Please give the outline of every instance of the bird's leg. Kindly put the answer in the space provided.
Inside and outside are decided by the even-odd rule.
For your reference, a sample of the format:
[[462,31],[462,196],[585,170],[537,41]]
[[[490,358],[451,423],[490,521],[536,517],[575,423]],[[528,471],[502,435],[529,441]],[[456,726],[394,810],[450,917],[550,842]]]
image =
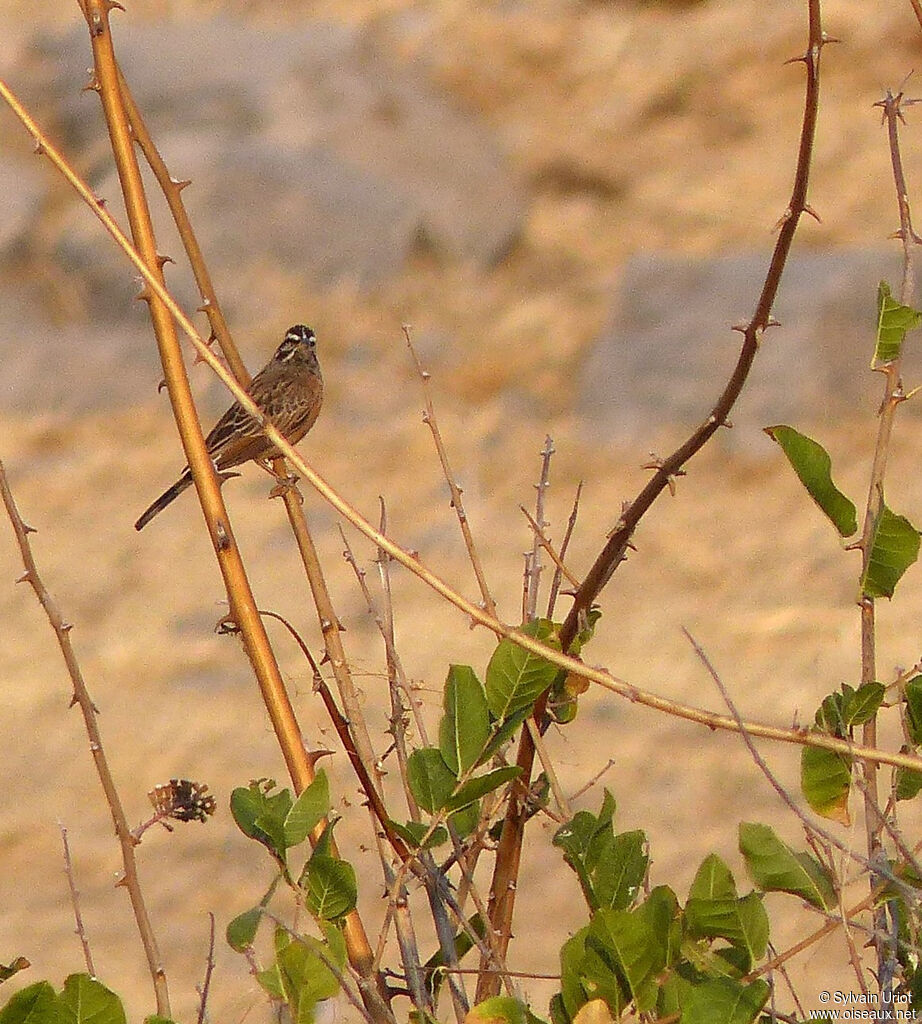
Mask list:
[[216,474],[221,487],[228,480],[240,476],[240,473],[232,470],[227,470],[221,471],[216,469]]
[[284,496],[290,490],[295,490],[299,479],[294,473],[280,474],[276,472],[270,460],[266,459],[257,459],[257,464],[272,476],[276,482],[276,486],[270,491],[269,498]]

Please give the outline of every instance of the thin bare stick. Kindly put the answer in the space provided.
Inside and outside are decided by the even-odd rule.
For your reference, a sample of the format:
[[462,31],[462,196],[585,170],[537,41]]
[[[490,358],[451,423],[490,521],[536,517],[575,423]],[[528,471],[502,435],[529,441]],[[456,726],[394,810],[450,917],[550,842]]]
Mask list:
[[[559,563],[555,558],[556,566],[549,594],[547,609],[547,617],[553,620],[556,603],[560,588],[561,579],[564,572],[564,562],[574,528],[577,520],[580,500],[583,484],[581,480],[577,486],[573,504],[559,554]],[[573,582],[578,590],[579,584],[574,578]]]
[[910,0],[910,4],[921,28],[922,26],[922,3],[918,0]]
[[870,872],[872,877],[879,875],[887,879],[909,903],[916,903],[922,898],[921,894],[895,875],[892,871],[853,851],[843,842],[808,817],[778,780],[758,751],[743,723],[735,704],[716,670],[702,647],[684,626],[681,630],[686,637],[740,726],[740,734],[754,762],[783,802],[801,822],[807,831],[822,838],[825,843],[838,850]]
[[[396,887],[396,892],[389,900],[389,904],[393,909],[391,915],[400,951],[400,957],[410,997],[421,1020],[431,1016],[434,1008],[421,966],[418,943],[409,904],[409,896],[406,886],[402,884]],[[395,882],[395,872],[388,862],[383,842],[379,840],[379,846],[384,874],[385,884],[390,891]],[[463,1019],[463,1011],[459,1019],[459,1024]]]
[[122,855],[123,875],[119,882],[127,891],[152,979],[158,1015],[170,1017],[168,986],[165,971],[140,884],[134,850],[135,843],[106,757],[97,719],[97,712],[86,685],[71,640],[72,625],[65,621],[57,605],[40,578],[27,535],[35,531],[22,520],[10,489],[2,461],[0,461],[0,493],[18,544],[25,571],[17,582],[29,582],[54,632],[70,677],[73,689],[71,703],[79,705],[89,742],[90,750],[114,824]]
[[838,885],[837,892],[839,913],[851,965],[855,973],[857,982],[863,994],[868,994],[868,988],[864,976],[864,972],[860,954],[857,948],[849,920],[845,915],[844,898],[842,887]]
[[215,915],[209,911],[209,942],[204,979],[200,990],[200,999],[197,1017],[197,1024],[204,1024],[207,1007],[207,1002],[211,979],[215,966],[214,954],[215,946]]
[[596,772],[585,784],[572,794],[571,801],[575,801],[586,792],[598,784],[604,774],[610,771],[615,764],[615,760],[610,758],[603,767]]
[[572,809],[561,787],[552,761],[544,743],[544,739],[539,730],[537,724],[533,719],[529,719],[526,723],[527,728],[531,731],[533,741],[541,764],[548,779],[550,788],[561,814],[563,822],[571,819],[573,815]]
[[528,570],[526,584],[525,607],[524,621],[533,621],[537,616],[537,606],[541,574],[543,570],[541,555],[543,531],[549,524],[544,518],[545,497],[549,482],[550,463],[554,452],[552,438],[547,434],[541,454],[542,460],[539,482],[535,485],[536,497],[532,550],[527,557]]
[[[405,884],[397,880],[382,842],[379,838],[377,843],[385,884],[389,894],[387,919],[378,942],[374,964],[376,969],[384,949],[384,939],[390,924],[394,926],[409,994],[417,1011],[424,1017],[431,1015],[433,1007],[422,973],[417,939],[409,904],[409,895]],[[406,801],[413,821],[420,821],[419,810],[408,783],[407,756],[405,737],[405,713],[398,681],[399,658],[394,640],[393,621],[389,614],[387,625],[377,610],[368,587],[364,570],[360,568],[341,526],[340,532],[344,547],[344,558],[352,568],[363,594],[369,612],[375,620],[384,640],[391,702],[391,729]],[[382,520],[386,514],[382,500]],[[373,801],[377,794],[366,794]],[[388,820],[386,827],[393,833]]]
[[[403,705],[400,696],[401,691],[406,694],[412,708],[423,745],[428,745],[425,723],[409,690],[396,646],[388,557],[382,548],[378,548],[377,561],[385,600],[385,613],[379,611],[368,587],[364,571],[360,568],[344,533],[341,528],[345,559],[353,569],[369,610],[384,640],[392,705],[391,724],[401,777],[412,819],[419,822],[421,816],[408,782]],[[431,854],[423,849],[416,864],[403,859],[423,882],[443,954],[448,965],[457,963],[453,933],[443,905],[443,886]],[[454,980],[449,982],[456,1017],[463,1018],[469,1007],[467,996]],[[485,914],[485,908],[474,885],[472,876],[461,858],[457,858],[464,876],[465,884],[481,914]],[[402,873],[393,873],[388,884],[391,905],[401,900],[404,882]],[[386,507],[382,498],[380,525],[383,534],[386,529]],[[383,930],[375,960],[376,965],[383,952]],[[458,853],[458,840],[449,826],[449,833]]]
[[[843,918],[837,917],[829,919],[818,929],[781,953],[776,954],[767,962],[759,967],[754,969],[741,980],[747,984],[758,977],[769,973],[829,935],[839,927],[843,925]],[[886,887],[880,886],[873,894],[865,897],[846,912],[845,919],[851,920],[856,915],[870,908]]]
[[412,343],[410,325],[403,325],[403,332],[423,387],[425,399],[425,409],[423,420],[430,430],[442,468],[443,474],[450,489],[452,506],[455,510],[464,541],[481,594],[483,607],[493,619],[497,617],[497,611],[473,537],[462,499],[462,490],[456,481],[438,425],[431,396],[429,372],[424,369]]
[[[579,587],[579,581],[567,568],[562,559],[546,536],[536,520],[522,504],[519,508],[525,516],[534,534],[536,544],[545,550],[556,566],[555,576],[558,580],[562,574],[575,589]],[[532,561],[536,558],[532,552]]]
[[75,931],[80,940],[88,973],[93,977],[97,977],[92,957],[90,946],[83,922],[79,904],[79,892],[77,888],[69,846],[67,830],[63,823],[59,823],[63,847],[65,873],[67,878],[75,920]]
[[798,1024],[806,1019],[806,1014],[785,966],[781,965],[779,970],[787,985],[790,994],[794,1002],[797,1015],[790,1018],[792,1024]]
[[[883,487],[896,411],[905,398],[901,376],[901,359],[899,355],[878,368],[884,375],[884,394],[880,408],[877,437],[870,475],[863,527],[859,546],[862,554],[861,579],[865,579],[869,569],[879,520],[884,508]],[[898,206],[903,253],[903,276],[900,301],[905,305],[910,301],[914,284],[912,273],[912,246],[916,239],[912,226],[906,185],[900,156],[898,123],[903,118],[901,107],[903,97],[901,92],[894,96],[889,90],[881,103],[888,128],[888,139]],[[868,858],[877,864],[883,860],[878,792],[877,764],[864,760],[862,764],[864,788],[865,824]],[[863,592],[859,598],[861,630],[861,680],[864,685],[876,682],[876,615],[874,598]],[[887,941],[886,906],[874,909],[875,941],[878,963],[878,981],[881,992],[889,992],[892,985],[892,952]],[[877,715],[863,725],[862,739],[865,746],[877,746]],[[868,884],[876,886],[873,871]]]

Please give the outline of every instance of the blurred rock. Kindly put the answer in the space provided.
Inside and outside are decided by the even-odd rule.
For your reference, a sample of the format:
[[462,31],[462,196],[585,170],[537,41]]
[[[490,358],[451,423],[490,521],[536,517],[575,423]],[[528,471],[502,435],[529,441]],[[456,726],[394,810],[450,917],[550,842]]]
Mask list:
[[[401,61],[371,32],[324,24],[281,30],[255,27],[224,16],[208,20],[151,25],[115,23],[117,51],[135,98],[173,175],[195,183],[185,194],[210,265],[224,282],[245,265],[269,261],[322,287],[346,280],[368,289],[399,272],[420,243],[440,259],[489,266],[502,257],[517,238],[524,209],[519,187],[487,127],[451,104],[416,65]],[[54,121],[56,135],[115,211],[121,212],[99,105],[92,94],[80,93],[89,59],[86,31],[81,25],[64,36],[37,41],[23,71],[27,93]],[[124,264],[82,210],[73,209],[59,226],[57,252],[69,271],[90,271],[89,301],[106,300],[112,276],[126,277]],[[163,230],[162,251],[176,252],[176,242]],[[195,292],[186,281],[178,286],[186,299]],[[122,315],[100,301],[101,315]]]
[[[661,426],[676,423],[693,429],[709,412],[733,370],[743,337],[729,328],[747,320],[754,310],[767,268],[767,255],[742,254],[699,260],[645,255],[632,259],[624,269],[611,319],[583,367],[578,409],[588,435],[633,444]],[[768,451],[772,443],[761,433],[762,427],[779,422],[816,423],[860,406],[872,416],[881,397],[881,376],[868,371],[875,341],[877,284],[886,278],[896,292],[901,268],[894,250],[843,250],[793,255],[788,262],[773,313],[782,326],[767,330],[743,394],[731,417],[735,429],[718,434],[726,445]],[[905,353],[907,379],[917,378],[922,367],[910,334]]]

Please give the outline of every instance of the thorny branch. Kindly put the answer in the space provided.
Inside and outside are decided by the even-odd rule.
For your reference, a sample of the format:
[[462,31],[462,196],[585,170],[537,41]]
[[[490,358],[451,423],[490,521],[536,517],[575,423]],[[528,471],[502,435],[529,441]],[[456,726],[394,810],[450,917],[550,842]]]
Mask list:
[[[774,323],[770,314],[800,219],[805,212],[817,216],[806,201],[818,111],[820,56],[827,39],[822,30],[820,0],[808,0],[809,27],[807,51],[799,58],[806,67],[806,91],[800,143],[791,198],[779,225],[779,233],[756,309],[749,323],[742,328],[743,340],[738,361],[724,389],[707,418],[677,450],[657,463],[650,481],[624,509],[612,533],[576,593],[572,606],[559,632],[562,649],[567,652],[599,594],[624,558],[637,525],[661,493],[683,474],[685,465],[721,427],[727,424],[730,413],[745,384],[765,330]],[[524,832],[525,806],[514,793],[509,802],[499,846],[491,895],[491,925],[504,951],[511,935],[516,880]],[[522,731],[516,763],[522,770],[521,781],[527,787],[534,761],[534,745],[527,729]],[[495,980],[486,977],[478,992],[478,1000],[497,994]],[[541,701],[536,707],[536,718],[545,714]]]
[[119,882],[127,891],[145,953],[154,989],[158,1015],[170,1018],[168,986],[162,959],[141,889],[134,850],[135,844],[106,756],[97,720],[97,711],[84,680],[71,640],[71,624],[65,621],[55,601],[40,578],[27,534],[35,531],[22,520],[10,489],[2,461],[0,461],[0,494],[17,541],[25,570],[19,581],[29,583],[42,607],[55,634],[73,686],[72,703],[79,706],[89,741],[91,754],[111,813],[122,856],[124,874]]

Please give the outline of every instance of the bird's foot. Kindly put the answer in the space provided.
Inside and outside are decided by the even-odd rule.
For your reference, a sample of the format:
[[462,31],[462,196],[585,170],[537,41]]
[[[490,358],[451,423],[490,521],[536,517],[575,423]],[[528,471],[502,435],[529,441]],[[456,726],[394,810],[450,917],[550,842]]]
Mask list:
[[271,490],[269,494],[269,498],[284,497],[291,491],[300,498],[300,493],[297,488],[299,478],[294,474],[273,474],[276,480],[276,484]]

